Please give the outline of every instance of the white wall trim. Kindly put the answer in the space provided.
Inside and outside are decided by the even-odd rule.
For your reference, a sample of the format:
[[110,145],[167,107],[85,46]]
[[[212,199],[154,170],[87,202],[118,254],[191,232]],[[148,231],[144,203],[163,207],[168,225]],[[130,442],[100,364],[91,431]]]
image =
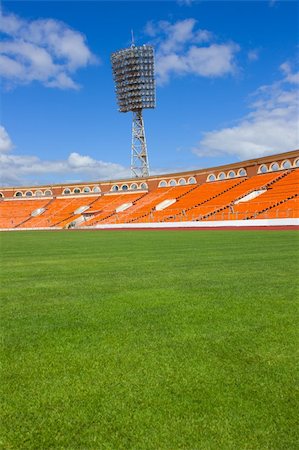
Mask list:
[[[287,226],[299,226],[299,218],[287,218],[283,219],[261,219],[239,220],[215,221],[202,221],[197,222],[195,221],[177,222],[141,223],[117,224],[99,224],[93,227],[80,227],[79,229],[91,230],[92,229],[119,229],[126,228],[124,229],[153,228],[200,228],[241,227],[256,227]],[[61,230],[64,228],[56,227],[40,227],[36,228],[1,228],[0,231],[23,231],[46,230]]]
[[195,228],[232,227],[236,227],[277,226],[299,226],[299,218],[287,218],[283,219],[261,219],[239,220],[213,221],[196,221],[174,222],[145,223],[113,224],[99,224],[93,228],[99,229],[103,229],[140,228]]

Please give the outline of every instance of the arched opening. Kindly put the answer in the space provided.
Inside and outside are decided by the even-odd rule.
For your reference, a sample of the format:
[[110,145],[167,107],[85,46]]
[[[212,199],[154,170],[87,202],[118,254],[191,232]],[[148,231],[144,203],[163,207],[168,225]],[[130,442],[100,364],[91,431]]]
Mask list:
[[179,179],[179,180],[178,184],[181,185],[186,185],[186,180],[183,178]]
[[97,186],[96,185],[93,189],[93,192],[96,193],[100,193],[101,191],[99,187]]
[[299,158],[297,158],[294,162],[294,167],[299,167]]
[[19,191],[15,193],[14,196],[17,197],[22,197],[23,195],[23,193]]
[[286,160],[282,162],[281,167],[283,169],[287,169],[291,168],[291,162],[288,160]]
[[225,173],[223,172],[221,172],[218,176],[218,180],[224,180],[226,177]]
[[44,193],[45,196],[52,196],[52,191],[50,190],[46,190]]
[[138,187],[136,183],[134,183],[130,185],[130,189],[132,190],[136,190]]
[[74,194],[80,194],[81,193],[81,189],[79,188],[75,188],[73,191]]
[[167,186],[167,182],[165,180],[162,180],[161,182],[160,180],[159,187],[166,187]]
[[212,182],[216,180],[216,176],[214,174],[210,174],[207,179],[208,182]]
[[35,196],[37,197],[41,197],[43,194],[44,193],[40,190],[36,190],[38,191],[35,191]]
[[33,195],[32,191],[27,191],[25,195],[27,197],[32,197]]
[[69,188],[65,188],[63,192],[64,195],[69,195],[71,192]]
[[2,192],[0,192],[0,198],[4,198],[4,196]]
[[169,186],[173,187],[177,185],[177,184],[176,180],[173,179],[169,181]]
[[121,187],[122,191],[126,191],[130,188],[127,187],[129,186],[125,184],[126,185],[122,185]]
[[259,173],[267,173],[268,171],[268,169],[266,165],[264,164],[263,164],[259,167],[258,172]]
[[232,170],[230,172],[229,170],[228,176],[229,178],[233,178],[236,177],[236,173]]
[[240,177],[245,176],[247,175],[247,174],[246,170],[244,168],[240,168],[242,169],[239,169],[238,174],[238,176],[242,176]]
[[144,190],[147,189],[148,189],[148,187],[147,183],[142,183],[140,186],[140,188]]
[[87,186],[83,188],[83,193],[90,193],[91,189],[90,191],[90,188]]
[[196,179],[194,177],[190,177],[188,180],[188,184],[196,184]]
[[114,185],[113,187],[112,185],[111,191],[116,192],[119,190],[119,186],[118,185]]
[[279,164],[276,162],[275,162],[271,164],[270,169],[272,171],[278,171],[279,169]]

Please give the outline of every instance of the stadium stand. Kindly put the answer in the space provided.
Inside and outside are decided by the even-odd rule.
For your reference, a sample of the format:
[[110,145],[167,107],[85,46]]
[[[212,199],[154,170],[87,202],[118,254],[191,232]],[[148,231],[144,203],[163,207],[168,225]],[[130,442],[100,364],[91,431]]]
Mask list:
[[2,188],[0,194],[0,229],[78,228],[95,227],[101,225],[118,224],[188,222],[234,220],[299,218],[298,196],[299,151],[290,152],[210,169],[138,179],[99,183],[93,187],[89,184],[77,186],[58,185],[49,187]]
[[128,223],[136,221],[142,222],[149,216],[156,206],[168,200],[176,199],[189,192],[193,188],[189,186],[177,186],[179,187],[163,188],[157,189],[149,193],[140,200],[140,202],[136,202],[134,206],[126,211],[118,213],[116,213],[109,218],[102,223]]
[[63,227],[64,223],[67,219],[71,219],[76,209],[83,205],[88,205],[95,199],[89,198],[63,198],[54,199],[47,205],[44,213],[39,216],[35,217],[31,217],[25,222],[20,227],[31,228],[55,227],[58,226]]
[[[264,191],[267,191],[270,187],[272,185],[283,177],[287,175],[286,171],[281,173],[258,175],[246,180],[241,184],[234,187],[220,197],[212,200],[203,205],[196,208],[192,211],[193,215],[193,220],[206,219],[211,217],[215,220],[222,220],[222,215],[220,219],[219,213],[229,208],[232,213],[236,209],[236,215],[241,203],[237,203],[238,206],[235,206],[235,202],[238,202],[253,192],[259,191],[264,192],[259,195],[265,195]],[[238,219],[244,219],[248,217],[238,215]],[[247,202],[251,204],[254,200],[254,199]],[[260,199],[258,195],[255,199]],[[198,216],[194,216],[195,212]]]
[[14,228],[19,226],[23,224],[27,220],[31,218],[31,213],[41,208],[45,208],[48,203],[49,205],[49,200],[42,199],[44,200],[19,200],[1,201],[0,206],[0,228]]
[[111,216],[118,213],[115,212],[122,206],[125,205],[130,208],[129,204],[135,205],[138,200],[145,195],[140,193],[138,194],[127,194],[109,195],[105,195],[94,203],[92,209],[87,211],[83,214],[84,218],[84,222],[82,224],[91,226],[96,224],[107,219]]

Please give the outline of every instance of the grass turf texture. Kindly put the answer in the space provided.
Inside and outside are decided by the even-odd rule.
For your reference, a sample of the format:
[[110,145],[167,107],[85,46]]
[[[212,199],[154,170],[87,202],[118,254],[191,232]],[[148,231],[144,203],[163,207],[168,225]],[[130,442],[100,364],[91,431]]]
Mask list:
[[298,341],[295,277],[298,272],[297,234],[293,231],[140,231],[102,232],[14,232],[1,234],[1,267],[3,307],[1,317],[3,338],[1,387],[2,391],[2,429],[1,448],[10,449],[263,449],[297,449],[296,420],[296,353]]

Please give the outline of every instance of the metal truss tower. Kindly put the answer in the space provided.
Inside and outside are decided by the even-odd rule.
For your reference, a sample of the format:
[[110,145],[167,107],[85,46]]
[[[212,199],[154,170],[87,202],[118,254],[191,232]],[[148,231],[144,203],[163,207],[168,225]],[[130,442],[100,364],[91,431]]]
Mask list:
[[131,170],[132,176],[139,177],[149,177],[149,165],[147,153],[147,149],[144,124],[143,120],[142,111],[141,109],[133,112],[132,135],[131,158]]
[[148,45],[137,47],[132,43],[132,47],[112,53],[111,58],[112,67],[116,90],[117,99],[120,112],[127,112],[131,111],[133,114],[131,156],[131,171],[133,177],[149,177],[149,167],[143,115],[143,109],[155,108],[155,90],[154,67],[154,51],[152,47]]

